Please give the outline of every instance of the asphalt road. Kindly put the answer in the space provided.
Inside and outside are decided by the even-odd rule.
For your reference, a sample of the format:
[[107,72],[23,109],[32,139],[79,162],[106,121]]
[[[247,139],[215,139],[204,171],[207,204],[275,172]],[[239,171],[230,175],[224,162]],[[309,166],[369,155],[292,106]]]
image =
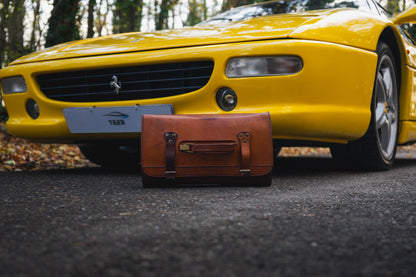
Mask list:
[[271,187],[186,186],[157,189],[141,189],[140,176],[137,172],[110,172],[97,168],[32,172],[0,172],[0,276],[416,276],[416,155],[403,153],[391,171],[373,173],[354,171],[341,167],[328,158],[283,158],[279,160]]

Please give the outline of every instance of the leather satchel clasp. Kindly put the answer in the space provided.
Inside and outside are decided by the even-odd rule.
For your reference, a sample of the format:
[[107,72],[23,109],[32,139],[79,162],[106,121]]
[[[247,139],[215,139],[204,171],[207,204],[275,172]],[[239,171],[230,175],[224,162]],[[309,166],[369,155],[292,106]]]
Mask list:
[[179,150],[185,152],[189,153],[193,153],[193,150],[192,152],[191,148],[193,144],[191,143],[186,143],[184,144],[180,144],[179,146]]

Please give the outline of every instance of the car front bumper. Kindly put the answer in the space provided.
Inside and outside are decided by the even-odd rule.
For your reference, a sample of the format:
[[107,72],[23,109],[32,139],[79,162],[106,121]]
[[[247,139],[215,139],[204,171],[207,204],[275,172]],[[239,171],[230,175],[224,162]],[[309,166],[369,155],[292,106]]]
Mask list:
[[[98,140],[125,139],[136,139],[139,133],[109,133],[74,134],[69,131],[63,112],[64,108],[77,107],[101,107],[167,104],[172,104],[175,114],[204,114],[227,113],[221,110],[217,104],[215,97],[218,90],[224,86],[234,89],[238,99],[237,107],[228,113],[246,113],[271,112],[273,138],[312,140],[328,142],[343,142],[361,137],[367,130],[371,116],[370,105],[377,62],[377,55],[370,51],[329,43],[314,41],[285,39],[265,41],[233,43],[184,48],[178,48],[150,51],[49,61],[11,66],[0,70],[0,79],[11,76],[23,75],[27,84],[27,91],[23,93],[9,94],[3,96],[9,116],[6,126],[13,135],[35,141],[67,143],[81,143]],[[49,99],[41,92],[36,80],[36,75],[58,72],[104,68],[116,66],[126,66],[199,60],[213,60],[215,65],[209,82],[202,88],[196,91],[180,95],[153,99],[105,102],[89,102],[79,103],[58,101]],[[272,56],[274,55],[293,55],[301,57],[304,65],[302,71],[291,75],[239,78],[227,78],[224,73],[229,58],[249,56]],[[41,113],[37,119],[31,119],[26,110],[26,104],[29,99],[35,100]]]

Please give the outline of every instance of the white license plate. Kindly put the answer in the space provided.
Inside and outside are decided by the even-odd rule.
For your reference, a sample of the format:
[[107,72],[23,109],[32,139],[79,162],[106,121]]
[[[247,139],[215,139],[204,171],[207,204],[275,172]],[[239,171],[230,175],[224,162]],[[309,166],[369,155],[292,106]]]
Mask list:
[[63,110],[64,115],[69,129],[71,133],[137,133],[141,132],[141,118],[143,114],[173,114],[173,109],[172,105],[145,105],[143,106],[104,107],[89,107],[67,108]]

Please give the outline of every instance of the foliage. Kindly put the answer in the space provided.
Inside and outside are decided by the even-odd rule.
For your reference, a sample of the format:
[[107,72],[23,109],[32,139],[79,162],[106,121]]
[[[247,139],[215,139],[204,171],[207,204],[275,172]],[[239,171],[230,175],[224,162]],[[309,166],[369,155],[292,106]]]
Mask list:
[[225,0],[223,1],[222,10],[224,11],[228,10],[234,7],[238,7],[240,6],[252,4],[262,2],[268,1],[266,0],[262,0],[258,1],[254,0]]
[[127,32],[140,31],[141,27],[142,16],[143,8],[143,0],[116,0],[114,5],[113,16],[113,33],[122,33]]
[[207,19],[207,5],[206,0],[201,1],[195,0],[188,0],[188,4],[189,12],[186,20],[184,23],[185,26],[192,26],[199,23],[204,20]]
[[74,168],[77,167],[90,167],[95,166],[83,157],[77,146],[52,144],[29,143],[28,141],[12,137],[6,130],[3,124],[0,122],[0,171],[44,170],[49,169]]
[[387,0],[387,4],[386,8],[389,13],[394,14],[399,11],[400,11],[400,2],[396,0]]
[[173,10],[174,7],[178,4],[179,0],[161,0],[160,6],[158,1],[155,1],[155,7],[158,12],[156,13],[155,20],[155,24],[156,30],[168,29],[169,28],[168,24],[169,12]]

